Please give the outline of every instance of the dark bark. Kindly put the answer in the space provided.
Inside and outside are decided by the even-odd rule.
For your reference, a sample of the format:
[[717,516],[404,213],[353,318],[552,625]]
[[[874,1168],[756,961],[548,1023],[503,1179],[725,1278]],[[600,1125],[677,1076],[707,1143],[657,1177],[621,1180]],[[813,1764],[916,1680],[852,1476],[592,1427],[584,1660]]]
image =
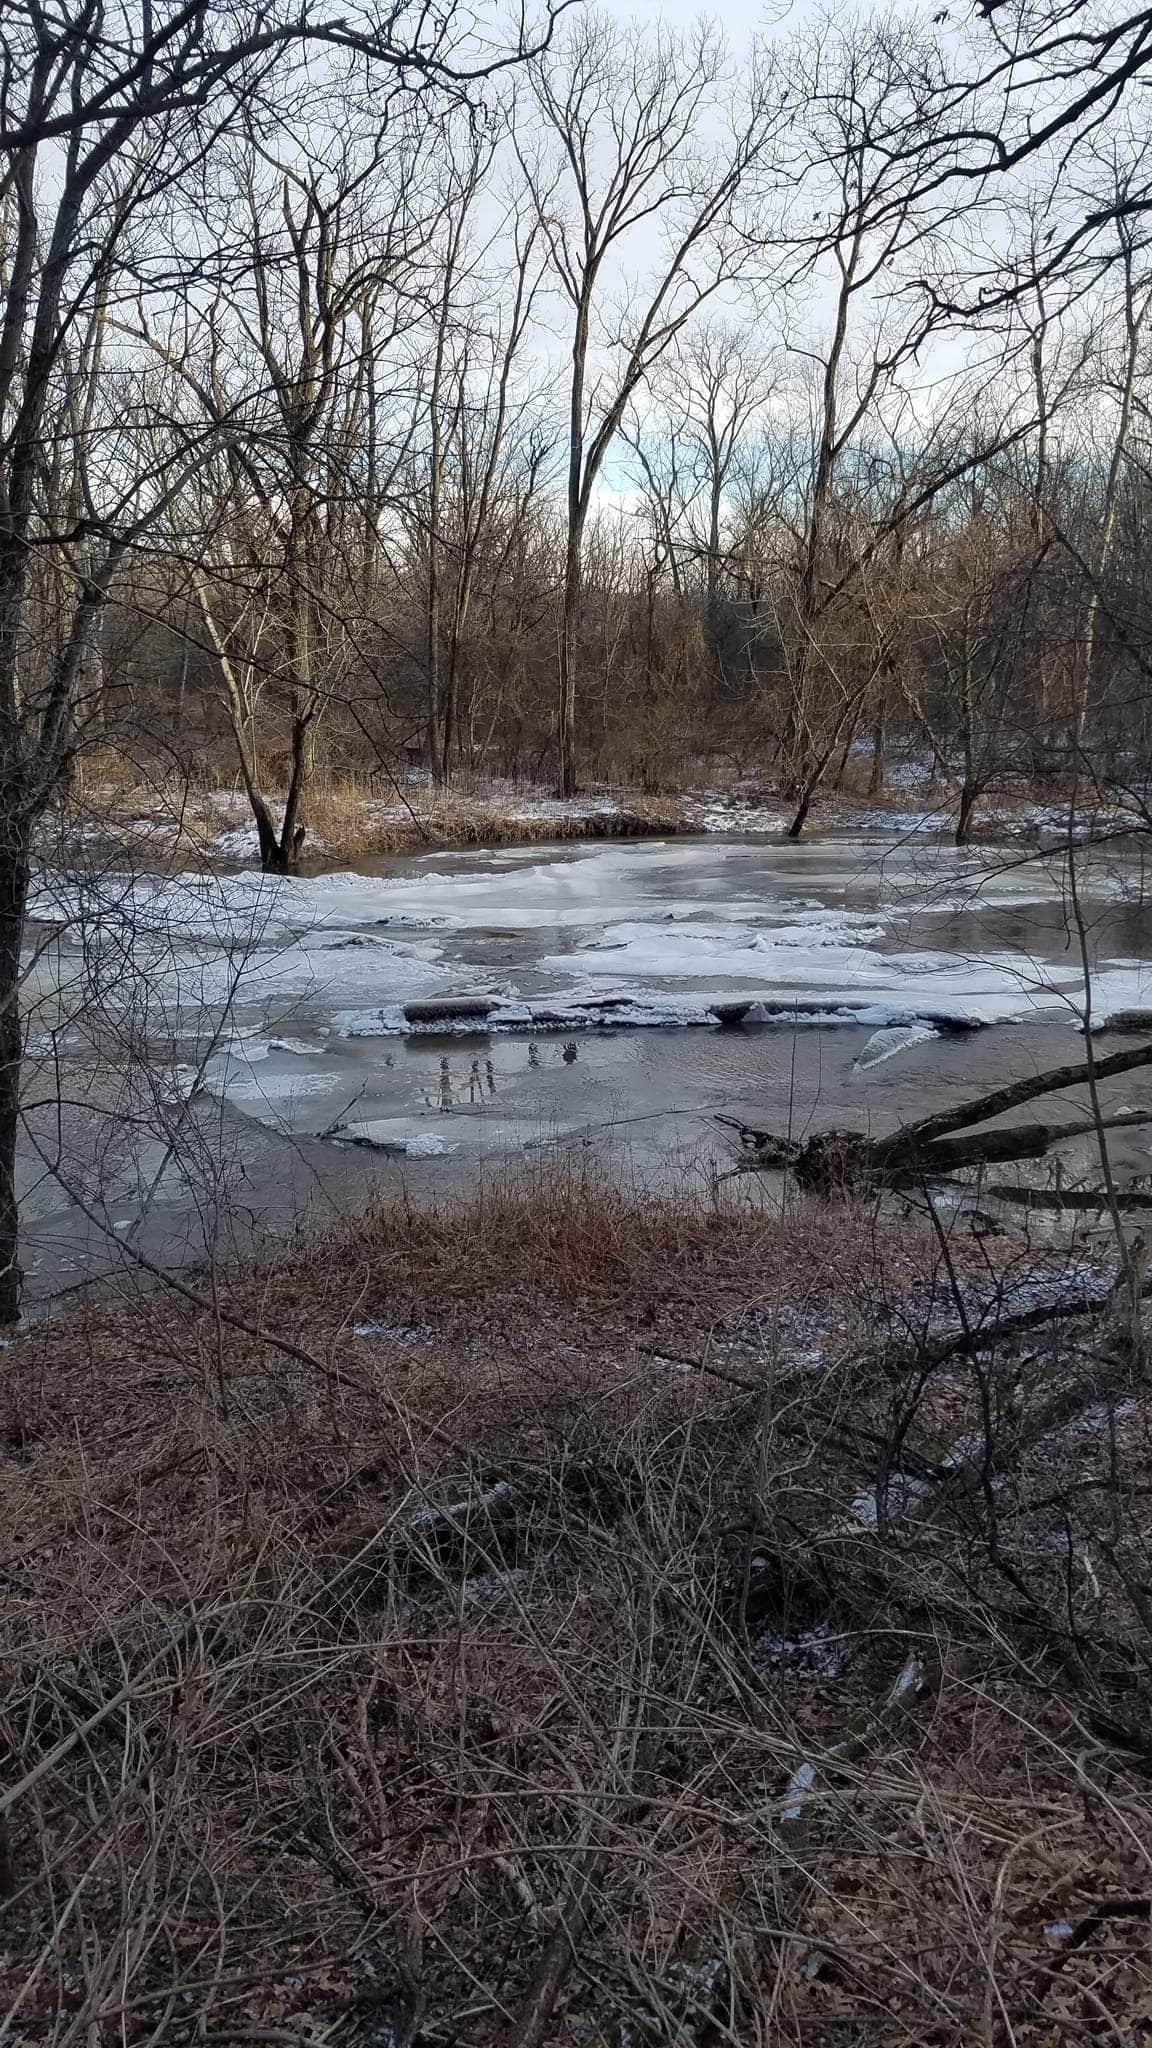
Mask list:
[[20,1118],[22,1031],[19,1002],[20,973],[29,877],[29,833],[25,808],[17,792],[5,793],[5,814],[0,820],[0,1327],[14,1324],[19,1318],[23,1274],[19,1260],[19,1216],[16,1177],[16,1160]]
[[838,792],[843,789],[853,748],[857,735],[858,721],[854,720],[844,738],[832,786]]
[[826,745],[806,770],[799,786],[797,807],[787,831],[787,838],[799,840],[805,828],[812,803],[836,751],[846,726],[857,717],[863,691],[858,691],[843,707]]
[[[833,1130],[817,1133],[802,1145],[724,1117],[718,1120],[739,1133],[746,1166],[764,1170],[790,1169],[799,1187],[827,1199],[872,1188],[905,1189],[967,1169],[1043,1156],[1053,1145],[1097,1131],[1152,1123],[1152,1108],[1066,1122],[1019,1124],[987,1131],[976,1128],[1044,1096],[1071,1087],[1089,1085],[1089,1064],[1080,1062],[1001,1088],[960,1107],[900,1128],[885,1139],[871,1140],[856,1132]],[[1096,1081],[1152,1064],[1152,1044],[1095,1062]]]
[[304,842],[306,827],[298,820],[308,781],[313,729],[310,709],[303,712],[297,711],[292,720],[291,768],[274,872],[289,873],[295,869]]
[[567,550],[560,633],[558,711],[558,794],[564,798],[574,797],[577,787],[575,744],[576,722],[576,646],[582,590],[582,533],[579,528],[570,538]]
[[[896,1151],[907,1139],[922,1144],[990,1120],[1056,1091],[1087,1084],[1089,1072],[1087,1061],[1064,1065],[994,1091],[959,1107],[921,1120],[877,1143],[880,1153]],[[1152,1043],[1094,1061],[1094,1074],[1099,1081],[1152,1064]]]
[[886,776],[886,750],[887,704],[883,695],[877,704],[872,735],[872,755],[868,794],[872,798],[877,798],[883,793]]
[[960,802],[954,841],[957,846],[967,845],[970,836],[980,791],[975,785],[965,781],[961,789]]
[[260,789],[250,734],[245,728],[240,700],[229,691],[227,699],[242,780],[256,829],[261,869],[267,873],[288,873],[298,855],[305,828],[295,826],[294,821],[299,805],[299,777],[295,768],[298,752],[298,736],[294,734],[293,757],[297,794],[292,808],[293,826],[291,830],[277,831],[270,809]]
[[[986,1190],[989,1198],[1021,1207],[1054,1213],[1069,1212],[1096,1212],[1106,1210],[1109,1205],[1108,1191],[1103,1188],[1039,1188],[1006,1183],[989,1185]],[[1152,1212],[1152,1194],[1130,1187],[1116,1189],[1115,1194],[1116,1205],[1122,1213]]]

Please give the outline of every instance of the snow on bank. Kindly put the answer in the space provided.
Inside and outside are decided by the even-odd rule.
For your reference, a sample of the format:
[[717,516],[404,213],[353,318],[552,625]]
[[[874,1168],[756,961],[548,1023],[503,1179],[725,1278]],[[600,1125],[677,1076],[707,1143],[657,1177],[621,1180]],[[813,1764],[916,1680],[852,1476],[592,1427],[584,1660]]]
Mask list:
[[713,791],[689,794],[683,801],[684,816],[691,829],[704,834],[773,835],[785,832],[791,819],[787,809]]
[[623,815],[622,805],[616,798],[608,796],[592,796],[567,799],[547,796],[536,796],[521,800],[506,813],[514,822],[529,822],[552,823],[617,818]]
[[[736,788],[696,787],[651,803],[635,791],[598,787],[579,797],[561,799],[546,788],[495,779],[478,788],[437,796],[423,772],[414,772],[377,795],[351,789],[336,792],[351,848],[372,849],[486,837],[499,844],[502,824],[513,839],[523,839],[525,826],[538,827],[541,841],[559,835],[578,838],[581,825],[610,834],[614,820],[628,833],[651,808],[686,832],[721,836],[782,837],[793,819],[795,804],[751,784]],[[92,792],[93,810],[82,820],[57,822],[64,843],[100,846],[135,844],[154,857],[190,844],[206,856],[231,864],[255,864],[260,857],[257,833],[244,792],[229,788],[195,793],[176,787],[169,793],[139,791],[126,801],[111,789]],[[884,795],[874,800],[819,788],[808,831],[849,831],[898,840],[952,835],[959,807],[957,772],[941,782],[927,761],[910,757],[889,762]],[[1068,802],[1034,802],[990,793],[976,806],[975,827],[980,838],[1059,840],[1069,837],[1070,809]],[[1134,790],[1077,807],[1072,827],[1076,840],[1148,826],[1147,794]],[[329,855],[322,835],[309,829],[305,845],[310,860]],[[272,800],[269,815],[279,828],[284,804]]]
[[[1084,805],[1075,810],[1069,803],[1039,803],[990,797],[977,805],[972,828],[978,842],[993,836],[1006,840],[1086,843],[1096,838],[1147,827],[1147,814],[1123,802]],[[869,835],[886,834],[895,839],[935,836],[950,837],[955,831],[959,806],[957,794],[948,793],[919,809],[890,807],[882,802],[860,803],[833,797],[818,803],[814,827]],[[889,787],[896,787],[895,778],[889,777]],[[787,820],[781,821],[780,830],[786,829]]]
[[870,834],[883,833],[897,839],[923,835],[942,835],[954,830],[955,806],[947,801],[930,809],[913,811],[888,809],[877,806],[844,806],[837,804],[826,821],[838,830]]

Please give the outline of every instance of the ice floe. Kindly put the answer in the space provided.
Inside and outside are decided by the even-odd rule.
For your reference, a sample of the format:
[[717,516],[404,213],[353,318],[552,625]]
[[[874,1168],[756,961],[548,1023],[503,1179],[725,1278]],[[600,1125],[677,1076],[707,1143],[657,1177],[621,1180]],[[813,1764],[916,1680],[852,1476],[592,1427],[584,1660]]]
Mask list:
[[855,1070],[862,1072],[901,1054],[915,1045],[936,1039],[941,1035],[938,1027],[920,1024],[884,1028],[874,1033],[867,1041],[854,1063]]
[[332,1130],[331,1137],[337,1141],[413,1158],[432,1158],[448,1156],[459,1149],[457,1143],[434,1131],[419,1129],[411,1119],[393,1117],[343,1123]]
[[[1072,1024],[1083,1014],[1086,992],[1075,952],[909,946],[909,936],[953,939],[950,915],[1056,900],[1057,883],[1038,862],[1017,860],[1017,870],[991,874],[953,854],[887,854],[883,866],[861,841],[785,848],[750,841],[703,846],[682,841],[584,844],[549,857],[445,863],[443,852],[379,876],[344,871],[313,877],[44,873],[32,901],[33,918],[59,932],[60,980],[114,1008],[141,1005],[153,1032],[178,1013],[305,999],[349,1038],[429,1031],[582,1031],[689,1026],[869,1024],[873,1030],[960,1028],[1064,1011]],[[1152,1004],[1152,965],[1105,958],[1092,977],[1092,1007],[1096,1017]]]
[[843,1025],[880,1027],[916,1032],[920,1038],[977,1028],[983,1019],[968,1016],[959,1005],[950,1011],[927,1006],[919,1013],[902,1002],[895,1005],[847,1000],[801,1002],[763,998],[755,992],[679,998],[639,993],[540,997],[522,1002],[449,997],[441,1004],[431,999],[335,1013],[334,1028],[339,1035],[351,1038],[399,1036],[467,1036],[483,1033],[522,1032],[532,1034],[674,1028],[755,1029],[832,1028]]

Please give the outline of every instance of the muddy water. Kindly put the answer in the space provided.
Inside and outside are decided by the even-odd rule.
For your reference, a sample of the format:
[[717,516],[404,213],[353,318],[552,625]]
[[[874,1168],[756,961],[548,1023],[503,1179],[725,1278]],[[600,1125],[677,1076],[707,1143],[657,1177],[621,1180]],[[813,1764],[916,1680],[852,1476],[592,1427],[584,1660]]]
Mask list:
[[[763,840],[598,843],[381,861],[347,874],[267,885],[248,875],[177,885],[100,878],[55,905],[57,938],[34,970],[35,1025],[53,1027],[51,1072],[33,1076],[39,1098],[25,1170],[33,1287],[43,1297],[142,1253],[169,1265],[336,1213],[381,1187],[421,1196],[543,1161],[597,1165],[649,1187],[708,1181],[732,1162],[717,1112],[797,1135],[825,1123],[877,1130],[1079,1055],[1084,985],[1062,862],[1009,848],[960,853],[931,841],[850,838],[787,846]],[[1080,878],[1096,1014],[1152,1000],[1152,927],[1139,848],[1084,862]],[[496,1027],[436,1029],[435,1009],[460,997],[489,1005]],[[1117,1171],[1137,1179],[1152,1167],[1143,1132],[1116,1137]],[[1152,1083],[1134,1075],[1107,1091],[1112,1109],[1152,1103]],[[892,1057],[875,1058],[875,1032],[921,1019]],[[1097,1162],[1083,1143],[1065,1161],[1066,1175],[1091,1179]],[[722,1028],[708,1006],[750,1004],[744,1027]],[[593,1014],[628,1018],[626,1030],[589,1025]],[[404,1004],[425,1016],[418,1034],[406,1028]],[[51,1087],[70,1105],[52,1114]]]

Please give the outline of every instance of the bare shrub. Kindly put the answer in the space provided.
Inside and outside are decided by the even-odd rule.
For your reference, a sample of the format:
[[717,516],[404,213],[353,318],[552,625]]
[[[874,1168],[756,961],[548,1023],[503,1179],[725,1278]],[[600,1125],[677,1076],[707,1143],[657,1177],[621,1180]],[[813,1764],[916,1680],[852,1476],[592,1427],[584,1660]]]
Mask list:
[[[5,1740],[10,1867],[3,1983],[9,2031],[28,2041],[309,2041],[330,2024],[337,2038],[437,2041],[1042,2042],[1129,2026],[1147,1997],[1148,1780],[1117,1703],[1138,1696],[1150,1640],[1139,1613],[1146,1431],[1139,1390],[1126,1389],[1085,1437],[1080,1414],[1031,1442],[1026,1418],[1075,1367],[1075,1346],[921,1376],[913,1426],[894,1428],[893,1366],[876,1363],[892,1304],[866,1294],[879,1262],[908,1293],[933,1264],[931,1240],[905,1226],[902,1247],[866,1212],[780,1221],[753,1209],[633,1208],[585,1178],[407,1220],[385,1210],[261,1269],[220,1275],[202,1306],[170,1297],[92,1311],[23,1337],[10,1354]],[[948,1459],[991,1416],[981,1448]],[[957,1246],[959,1284],[980,1284]]]

